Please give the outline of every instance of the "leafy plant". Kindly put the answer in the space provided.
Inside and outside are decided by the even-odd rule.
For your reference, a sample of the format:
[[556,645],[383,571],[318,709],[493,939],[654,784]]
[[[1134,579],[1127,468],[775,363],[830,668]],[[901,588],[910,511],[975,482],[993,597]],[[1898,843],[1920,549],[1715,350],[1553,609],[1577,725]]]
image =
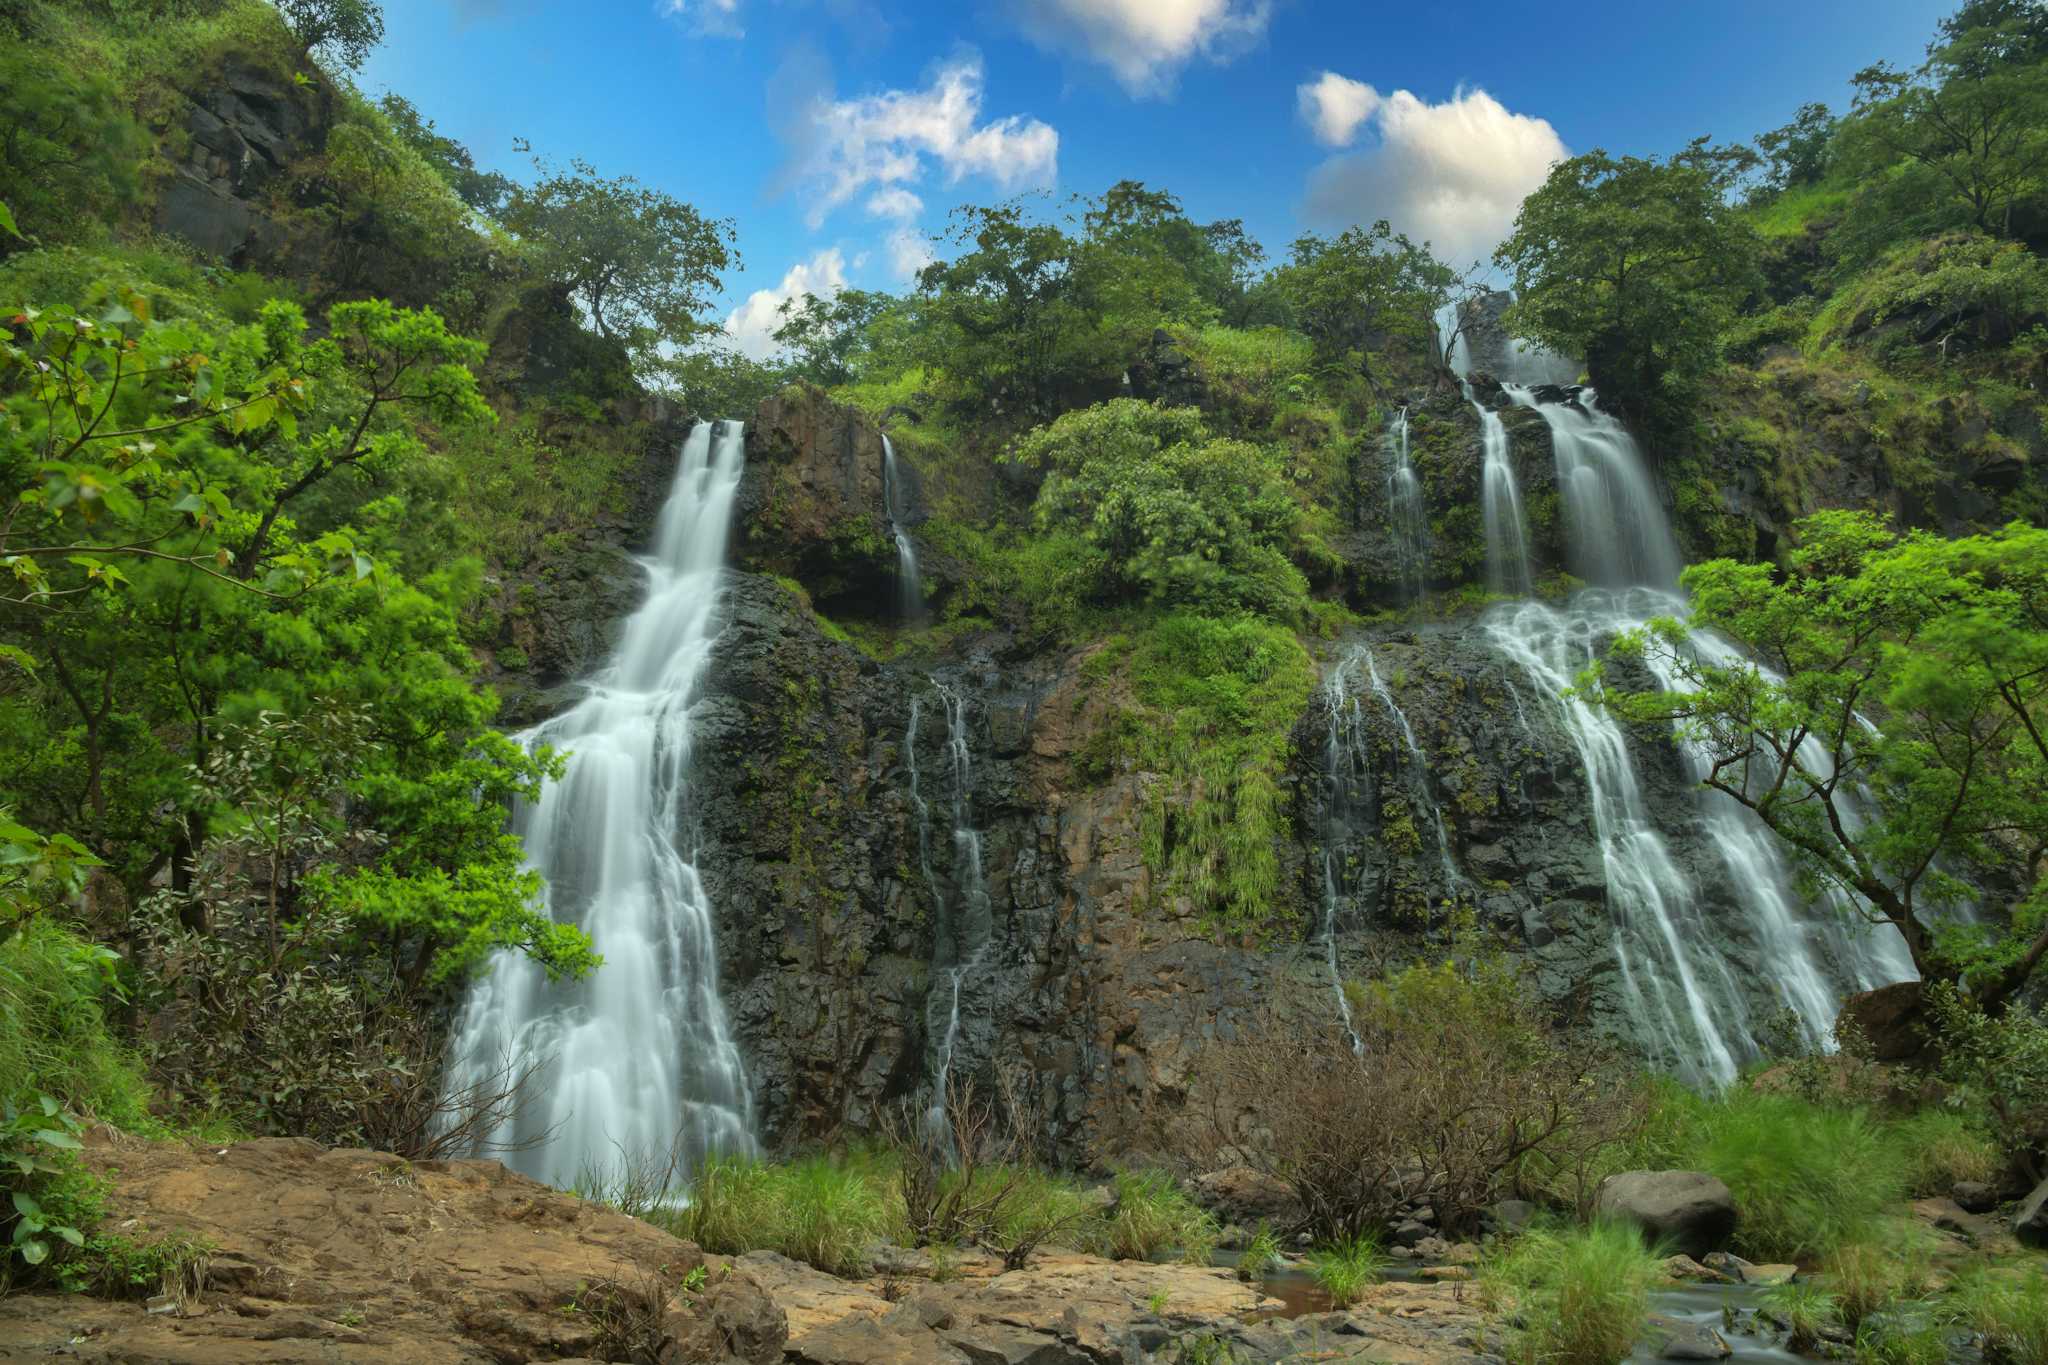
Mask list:
[[1171,1250],[1189,1264],[1205,1265],[1214,1249],[1218,1229],[1213,1217],[1196,1203],[1171,1176],[1158,1170],[1118,1172],[1113,1181],[1113,1200],[1099,1230],[1094,1234],[1092,1248],[1113,1259],[1151,1260]]
[[1238,1264],[1238,1277],[1244,1280],[1256,1280],[1281,1262],[1281,1250],[1278,1236],[1267,1223],[1262,1222],[1242,1251]]
[[0,1101],[0,1169],[10,1201],[8,1209],[0,1210],[0,1224],[8,1229],[9,1260],[17,1258],[29,1268],[44,1266],[60,1243],[82,1249],[86,1232],[66,1221],[72,1214],[53,1199],[45,1209],[46,1190],[73,1173],[66,1159],[81,1149],[82,1121],[49,1095],[41,1095],[26,1109]]
[[1389,1262],[1375,1237],[1359,1236],[1326,1245],[1312,1252],[1309,1257],[1310,1270],[1317,1283],[1329,1297],[1332,1307],[1340,1309],[1348,1307],[1357,1301],[1366,1287],[1378,1281]]
[[1940,1303],[1943,1318],[1977,1334],[1988,1358],[2003,1365],[2048,1365],[2048,1272],[2037,1266],[2002,1268],[1978,1265],[1964,1274]]
[[1652,1288],[1661,1281],[1661,1265],[1632,1225],[1598,1221],[1584,1228],[1531,1228],[1482,1269],[1482,1285],[1494,1306],[1514,1312],[1506,1343],[1509,1359],[1529,1365],[1613,1365],[1625,1358],[1642,1330]]

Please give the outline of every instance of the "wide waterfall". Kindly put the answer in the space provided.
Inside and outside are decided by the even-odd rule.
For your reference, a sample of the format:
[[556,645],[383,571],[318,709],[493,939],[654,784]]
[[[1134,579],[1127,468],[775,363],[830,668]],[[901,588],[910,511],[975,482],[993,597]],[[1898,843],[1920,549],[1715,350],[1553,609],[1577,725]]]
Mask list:
[[[1859,930],[1836,902],[1809,910],[1795,890],[1795,877],[1774,838],[1726,796],[1700,791],[1698,830],[1726,868],[1725,897],[1735,913],[1709,908],[1707,892],[1677,858],[1646,804],[1625,729],[1612,713],[1565,694],[1611,638],[1660,616],[1684,616],[1687,605],[1675,590],[1681,561],[1656,488],[1633,440],[1619,422],[1600,410],[1591,389],[1570,390],[1561,401],[1541,401],[1533,390],[1509,385],[1509,397],[1543,416],[1552,437],[1571,570],[1591,586],[1560,607],[1532,600],[1493,610],[1483,624],[1498,648],[1543,695],[1557,699],[1558,715],[1582,759],[1599,843],[1624,1004],[1639,1038],[1659,1061],[1695,1081],[1726,1082],[1755,1052],[1766,1020],[1753,1017],[1748,993],[1724,946],[1733,938],[1752,943],[1770,970],[1766,985],[1810,1045],[1827,1046],[1840,994],[1913,975],[1895,930]],[[1489,564],[1523,549],[1518,538],[1495,544],[1489,519]],[[1707,760],[1697,749],[1680,746],[1695,779],[1704,778]],[[1727,643],[1702,638],[1694,647],[1735,658]]]
[[502,1073],[533,1073],[523,1105],[486,1139],[516,1170],[564,1188],[636,1163],[685,1175],[709,1152],[753,1150],[750,1084],[721,1001],[712,909],[696,867],[691,804],[692,709],[712,653],[731,512],[744,463],[743,426],[698,423],[683,446],[674,482],[659,518],[645,599],[626,623],[615,654],[576,706],[523,737],[529,745],[552,744],[568,753],[564,775],[513,815],[532,865],[545,876],[549,913],[588,932],[604,964],[581,982],[551,982],[523,956],[502,952],[470,993],[456,1028],[449,1084],[454,1095]]
[[923,695],[913,695],[905,744],[912,809],[918,824],[920,871],[934,909],[935,961],[943,964],[943,985],[935,985],[928,997],[926,1016],[928,1034],[934,1041],[931,1094],[926,1121],[936,1132],[943,1124],[945,1099],[960,1036],[963,988],[983,962],[993,931],[993,910],[984,868],[983,837],[972,820],[973,762],[966,693],[934,677],[933,688],[946,722],[945,769],[950,782],[950,878],[941,877],[932,860],[932,813],[918,765],[917,748],[925,701]]
[[905,527],[900,477],[892,441],[885,433],[881,438],[883,453],[884,502],[898,562],[899,619],[914,622],[923,614],[925,602],[915,547]]
[[1408,409],[1403,407],[1390,425],[1387,438],[1388,473],[1385,488],[1391,529],[1396,550],[1397,567],[1404,596],[1411,600],[1420,597],[1427,581],[1428,561],[1428,526],[1422,486],[1411,459]]

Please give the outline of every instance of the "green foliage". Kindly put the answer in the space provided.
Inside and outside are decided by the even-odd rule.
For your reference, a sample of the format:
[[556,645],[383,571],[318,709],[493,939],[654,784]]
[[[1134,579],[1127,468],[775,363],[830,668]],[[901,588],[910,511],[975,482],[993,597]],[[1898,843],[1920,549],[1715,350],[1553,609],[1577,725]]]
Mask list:
[[506,225],[530,243],[540,275],[570,291],[602,334],[625,345],[638,363],[652,363],[662,342],[681,346],[716,327],[700,317],[721,288],[721,272],[738,264],[730,222],[708,219],[692,207],[629,176],[603,178],[589,163],[576,159],[565,172],[537,162],[537,183],[515,189],[503,215]]
[[1269,1224],[1263,1221],[1242,1250],[1237,1269],[1239,1279],[1248,1281],[1258,1279],[1281,1262],[1281,1247],[1279,1238]]
[[[1773,673],[1742,657],[1691,649],[1687,625],[1667,620],[1617,646],[1625,653],[1654,649],[1672,664],[1682,692],[1628,696],[1595,686],[1593,693],[1633,718],[1676,722],[1715,762],[1708,784],[1750,809],[1792,849],[1812,875],[1859,896],[1870,917],[1899,929],[1923,977],[1962,981],[1977,1002],[1995,1006],[2022,988],[2048,949],[2048,883],[2030,850],[2048,843],[2048,589],[2048,532],[2017,523],[1996,534],[1946,541],[1921,532],[1898,539],[1871,513],[1828,512],[1798,522],[1790,573],[1780,578],[1770,566],[1716,560],[1687,570],[1683,580],[1695,603],[1691,628],[1719,630],[1745,643]],[[1963,872],[2013,878],[2021,889],[2004,923],[1931,930],[1921,907],[1974,898]],[[1886,717],[1882,730],[1865,729],[1861,717],[1872,708]]]
[[1811,346],[1822,347],[1867,336],[1911,338],[1929,343],[1943,358],[1967,346],[2002,347],[2048,318],[2048,265],[2020,244],[1967,233],[1953,233],[1901,245],[1856,278],[1829,302],[1813,323]]
[[276,0],[299,46],[302,60],[316,50],[325,50],[334,61],[349,71],[359,70],[370,51],[381,43],[385,32],[382,7],[378,0]]
[[1449,300],[1458,278],[1454,272],[1381,219],[1369,229],[1353,226],[1332,240],[1308,234],[1294,242],[1289,260],[1271,276],[1270,287],[1285,303],[1294,325],[1312,341],[1317,362],[1351,367],[1365,351],[1384,349],[1389,336],[1436,353],[1436,315]]
[[1763,1295],[1764,1308],[1788,1331],[1787,1349],[1800,1354],[1814,1354],[1823,1335],[1841,1324],[1841,1301],[1823,1284],[1808,1276],[1771,1287]]
[[471,154],[462,144],[436,132],[433,120],[424,117],[408,99],[389,91],[378,100],[378,108],[387,117],[397,138],[423,159],[469,208],[491,217],[500,212],[513,187],[513,181],[498,172],[478,172]]
[[1513,1309],[1514,1321],[1505,1343],[1508,1359],[1530,1365],[1615,1365],[1627,1356],[1644,1327],[1651,1289],[1661,1281],[1661,1265],[1632,1225],[1600,1221],[1583,1228],[1532,1228],[1482,1268],[1482,1283],[1495,1306]]
[[1364,1235],[1326,1245],[1312,1252],[1308,1258],[1311,1275],[1328,1296],[1332,1307],[1338,1309],[1347,1308],[1357,1301],[1365,1288],[1377,1282],[1383,1274],[1390,1260],[1375,1239]]
[[1125,398],[1068,414],[1023,439],[1014,459],[1048,471],[1035,508],[1041,529],[1077,531],[1095,551],[1101,597],[1220,612],[1243,608],[1286,619],[1298,615],[1307,584],[1287,558],[1302,515],[1271,451],[1239,441],[1212,439],[1194,409],[1167,409]]
[[1099,1228],[1092,1230],[1089,1248],[1114,1259],[1150,1261],[1172,1251],[1188,1264],[1207,1265],[1219,1231],[1213,1217],[1193,1200],[1172,1176],[1159,1170],[1120,1171],[1113,1179],[1113,1201]]
[[1916,1226],[1895,1222],[1880,1239],[1850,1241],[1836,1247],[1825,1260],[1824,1279],[1844,1324],[1859,1336],[1871,1320],[1906,1301],[1924,1294],[1929,1288],[1927,1255]]
[[1563,354],[1584,356],[1594,381],[1629,407],[1654,406],[1688,390],[1716,359],[1718,335],[1756,283],[1754,229],[1726,199],[1724,179],[1699,154],[1682,154],[1665,161],[1612,155],[1596,150],[1556,165],[1543,186],[1524,199],[1512,233],[1495,254],[1496,264],[1511,273],[1518,298],[1504,320],[1512,332]]
[[74,240],[100,230],[139,189],[138,169],[146,148],[145,134],[123,107],[113,82],[87,68],[73,69],[26,43],[0,46],[0,167],[0,181],[12,209],[0,240],[0,258],[33,242],[48,244]]
[[1959,1182],[1993,1182],[2000,1176],[2005,1162],[1999,1147],[1984,1133],[1984,1123],[1975,1115],[1952,1109],[1924,1109],[1889,1124],[1892,1143],[1907,1160],[1906,1190],[1913,1197],[1946,1195]]
[[1871,1233],[1879,1220],[1906,1192],[1906,1174],[1900,1150],[1874,1121],[1860,1111],[1820,1106],[1789,1096],[1737,1091],[1709,1110],[1696,1149],[1697,1168],[1718,1176],[1734,1194],[1738,1212],[1736,1247],[1755,1260],[1777,1262],[1815,1259]]
[[62,1247],[83,1248],[86,1239],[80,1225],[90,1226],[90,1202],[81,1200],[71,1158],[80,1148],[81,1121],[50,1096],[42,1095],[19,1107],[12,1100],[0,1099],[0,1186],[9,1202],[0,1208],[0,1231],[7,1233],[7,1253],[0,1257],[0,1286],[13,1279],[16,1259],[31,1271],[46,1264]]
[[1995,1015],[1973,1006],[1951,988],[1937,986],[1930,991],[1930,1002],[1937,1025],[1941,1078],[1950,1087],[1953,1100],[1967,1110],[1988,1114],[1994,1138],[2003,1150],[2015,1156],[2048,1149],[2048,1011],[2016,1001]]
[[1973,1332],[1982,1344],[1987,1358],[2003,1365],[2048,1365],[2048,1273],[2036,1265],[2010,1268],[1974,1267],[1961,1276],[1940,1304],[1944,1318]]
[[883,1175],[864,1162],[815,1156],[784,1164],[769,1164],[750,1158],[713,1155],[698,1172],[686,1206],[657,1212],[655,1220],[709,1252],[737,1255],[752,1250],[774,1250],[837,1275],[865,1274],[871,1260],[873,1247],[893,1230],[900,1216]]
[[53,1096],[69,1109],[130,1129],[149,1127],[149,1092],[136,1059],[115,1035],[106,1016],[105,1003],[115,997],[117,956],[43,914],[19,923],[18,931],[0,942],[0,1100],[28,1101],[39,1095]]
[[1317,682],[1313,663],[1292,633],[1248,617],[1222,619],[1179,613],[1158,620],[1138,638],[1129,660],[1133,695],[1141,709],[1122,716],[1118,739],[1136,765],[1163,775],[1148,799],[1141,827],[1144,854],[1157,896],[1184,900],[1205,924],[1224,934],[1262,939],[1281,924],[1278,846],[1287,813],[1281,787],[1291,751],[1291,732]]

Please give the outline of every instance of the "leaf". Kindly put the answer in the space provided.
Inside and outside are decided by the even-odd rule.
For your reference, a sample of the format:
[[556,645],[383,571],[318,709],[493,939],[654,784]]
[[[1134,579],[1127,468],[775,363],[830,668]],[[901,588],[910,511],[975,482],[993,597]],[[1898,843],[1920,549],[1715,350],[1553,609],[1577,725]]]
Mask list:
[[21,239],[23,235],[19,230],[9,208],[4,201],[0,201],[0,231],[4,231],[17,239]]
[[24,1190],[14,1190],[12,1194],[12,1203],[18,1214],[26,1218],[35,1218],[41,1215],[40,1203]]
[[67,1226],[62,1226],[51,1229],[73,1247],[82,1248],[84,1244],[84,1236],[78,1229]]
[[0,644],[0,660],[11,662],[32,676],[36,673],[35,661],[32,656],[18,646]]
[[47,1260],[49,1249],[47,1243],[36,1240],[24,1241],[17,1249],[23,1260],[31,1266],[40,1265]]
[[47,1146],[65,1150],[82,1150],[82,1143],[70,1134],[48,1129],[42,1129],[35,1132],[32,1136]]

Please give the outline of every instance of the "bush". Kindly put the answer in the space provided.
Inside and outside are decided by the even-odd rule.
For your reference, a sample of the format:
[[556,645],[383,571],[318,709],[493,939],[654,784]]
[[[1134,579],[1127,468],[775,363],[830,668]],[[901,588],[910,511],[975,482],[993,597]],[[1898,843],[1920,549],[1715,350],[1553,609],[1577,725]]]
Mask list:
[[46,1093],[81,1113],[122,1127],[148,1128],[150,1092],[137,1059],[112,1033],[102,1003],[114,995],[116,956],[47,917],[27,918],[13,936],[0,941],[0,1102],[27,1103]]
[[1928,992],[1939,1035],[1942,1079],[1950,1086],[1953,1099],[1989,1113],[1994,1140],[2008,1153],[2029,1160],[2048,1150],[2048,1012],[2019,1002],[2009,1005],[2002,1014],[1992,1016],[1975,1009],[1948,987],[1935,987]]
[[1917,1197],[1946,1195],[1959,1181],[1988,1182],[1995,1180],[2005,1163],[1997,1145],[1985,1135],[1982,1123],[1973,1115],[1946,1109],[1927,1109],[1891,1123],[1888,1133],[1906,1167],[1908,1194]]
[[1377,1240],[1370,1237],[1356,1237],[1345,1241],[1330,1244],[1313,1252],[1309,1258],[1311,1272],[1317,1283],[1328,1295],[1332,1308],[1343,1309],[1356,1302],[1366,1287],[1378,1281],[1389,1262]]
[[1521,1235],[1506,1252],[1483,1267],[1482,1280],[1487,1297],[1496,1308],[1512,1308],[1516,1319],[1506,1344],[1509,1359],[1531,1365],[1612,1365],[1626,1357],[1642,1330],[1652,1287],[1661,1282],[1661,1266],[1632,1225],[1598,1221],[1582,1229],[1535,1228]]
[[1171,1176],[1159,1171],[1125,1171],[1114,1178],[1114,1200],[1089,1248],[1114,1259],[1150,1260],[1173,1250],[1188,1264],[1207,1265],[1219,1232],[1213,1217],[1195,1203]]
[[1386,1229],[1411,1200],[1430,1201],[1449,1236],[1471,1232],[1517,1171],[1540,1159],[1557,1172],[1592,1170],[1588,1155],[1615,1143],[1635,1120],[1635,1099],[1627,1087],[1599,1082],[1581,1044],[1568,1048],[1504,962],[1484,961],[1467,965],[1416,966],[1351,994],[1360,1051],[1327,1013],[1287,1021],[1271,1015],[1233,1041],[1210,1046],[1201,1069],[1217,1086],[1210,1133],[1217,1165],[1240,1160],[1288,1185],[1305,1210],[1307,1227],[1328,1241],[1345,1241]]

